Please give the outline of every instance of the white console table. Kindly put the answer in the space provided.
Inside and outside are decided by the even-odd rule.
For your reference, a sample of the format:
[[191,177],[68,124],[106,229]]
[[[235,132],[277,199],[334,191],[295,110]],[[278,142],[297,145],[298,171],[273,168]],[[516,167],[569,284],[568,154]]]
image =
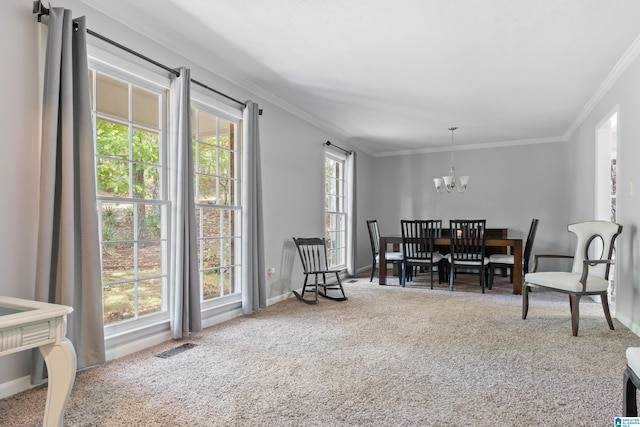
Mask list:
[[44,358],[47,367],[48,377],[48,387],[43,426],[63,426],[63,418],[65,409],[75,378],[77,364],[75,350],[72,344],[66,337],[66,316],[73,311],[71,307],[22,299],[7,297],[0,297],[0,356],[38,347]]

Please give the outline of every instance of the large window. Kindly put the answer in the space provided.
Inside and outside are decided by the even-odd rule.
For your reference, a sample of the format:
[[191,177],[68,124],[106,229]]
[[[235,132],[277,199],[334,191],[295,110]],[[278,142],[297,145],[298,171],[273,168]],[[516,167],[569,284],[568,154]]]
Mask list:
[[345,165],[346,161],[345,157],[328,151],[325,156],[325,235],[327,243],[327,247],[328,261],[331,267],[346,267],[346,252],[347,232],[346,228],[347,220],[346,186],[345,177]]
[[239,157],[238,146],[238,120],[230,117],[203,104],[193,102],[192,115],[193,150],[195,178],[194,179],[200,279],[202,287],[202,297],[204,301],[240,293],[241,228],[241,219],[238,172]]
[[106,326],[155,314],[167,316],[167,215],[165,118],[166,90],[143,81],[138,81],[128,76],[91,69],[90,75],[96,158],[97,207],[100,215],[102,278],[104,321]]

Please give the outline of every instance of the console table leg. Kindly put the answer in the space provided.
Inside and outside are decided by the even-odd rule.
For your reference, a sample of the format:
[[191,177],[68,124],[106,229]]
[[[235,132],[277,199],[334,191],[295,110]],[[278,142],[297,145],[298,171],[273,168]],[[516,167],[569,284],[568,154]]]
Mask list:
[[62,427],[65,408],[74,382],[77,365],[76,353],[71,341],[66,338],[63,338],[58,342],[40,347],[40,350],[44,358],[47,368],[48,376],[48,387],[46,404],[43,425],[47,427]]

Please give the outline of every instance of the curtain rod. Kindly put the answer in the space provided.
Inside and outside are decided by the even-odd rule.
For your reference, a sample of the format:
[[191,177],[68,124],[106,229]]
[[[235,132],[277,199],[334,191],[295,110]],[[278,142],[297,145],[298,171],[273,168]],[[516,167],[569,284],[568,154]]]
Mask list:
[[344,152],[345,154],[350,155],[354,152],[347,150],[346,150],[333,144],[329,141],[325,141],[327,142],[323,144],[323,145],[335,147],[335,148],[340,150]]
[[[181,74],[175,69],[171,68],[152,59],[138,52],[87,28],[86,30],[87,34],[91,35],[103,41],[129,53],[154,65],[178,77]],[[192,78],[191,82],[228,99],[242,106],[247,106],[244,102],[238,100]],[[49,15],[49,8],[44,7],[41,1],[38,0],[33,2],[33,13],[38,14],[37,19],[40,23],[43,15]],[[262,109],[259,109],[258,113],[262,116]]]

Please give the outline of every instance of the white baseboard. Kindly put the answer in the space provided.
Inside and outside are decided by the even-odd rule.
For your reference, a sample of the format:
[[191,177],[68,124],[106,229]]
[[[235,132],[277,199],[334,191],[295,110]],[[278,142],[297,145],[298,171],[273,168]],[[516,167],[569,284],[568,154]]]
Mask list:
[[640,336],[640,325],[636,323],[635,323],[629,318],[624,316],[620,316],[620,314],[616,312],[615,318],[637,335]]
[[8,381],[4,383],[0,383],[0,400],[5,398],[24,391],[34,387],[31,383],[31,379],[29,375],[14,380]]

